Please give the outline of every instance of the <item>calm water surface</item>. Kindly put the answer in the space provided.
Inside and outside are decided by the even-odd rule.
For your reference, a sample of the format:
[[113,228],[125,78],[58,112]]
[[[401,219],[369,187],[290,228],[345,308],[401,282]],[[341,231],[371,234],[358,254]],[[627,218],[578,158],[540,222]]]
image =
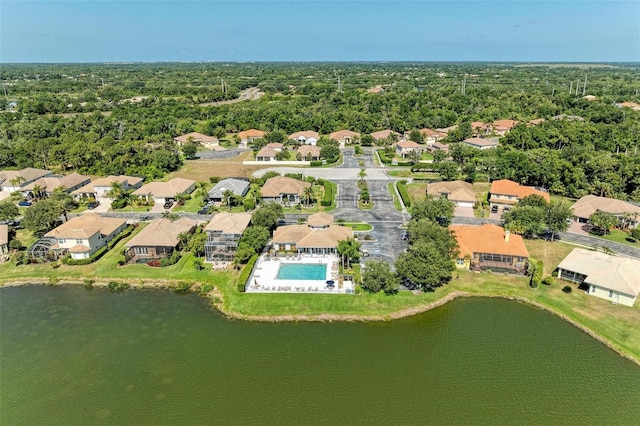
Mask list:
[[0,423],[9,425],[170,424],[502,424],[640,424],[640,369],[573,327],[543,311],[510,301],[493,299],[463,299],[422,315],[387,323],[292,323],[266,324],[226,320],[197,296],[148,291],[129,291],[117,295],[101,289],[32,286],[0,289]]

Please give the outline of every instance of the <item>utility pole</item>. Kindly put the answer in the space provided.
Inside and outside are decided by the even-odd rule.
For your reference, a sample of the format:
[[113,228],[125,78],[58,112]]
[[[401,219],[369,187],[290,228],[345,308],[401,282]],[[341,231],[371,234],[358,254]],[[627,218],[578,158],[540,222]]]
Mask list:
[[585,78],[583,86],[583,91],[582,95],[584,96],[586,91],[587,75],[588,74],[585,74]]
[[570,96],[572,93],[573,83],[571,80],[570,84],[570,88],[569,92]]

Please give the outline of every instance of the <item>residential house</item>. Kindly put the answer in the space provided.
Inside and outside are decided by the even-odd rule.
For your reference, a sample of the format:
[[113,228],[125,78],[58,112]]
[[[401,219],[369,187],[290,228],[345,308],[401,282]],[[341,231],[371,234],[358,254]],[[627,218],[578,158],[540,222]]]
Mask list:
[[219,141],[217,137],[211,136],[196,132],[192,132],[190,133],[178,136],[173,139],[176,143],[176,144],[181,146],[188,142],[196,143],[210,149],[214,149],[219,146]]
[[[90,177],[78,174],[74,172],[68,175],[43,177],[29,184],[22,187],[21,191],[26,197],[31,198],[37,195],[42,196],[44,195],[49,196],[53,193],[55,189],[60,188],[66,193],[71,193],[77,189],[82,187],[91,182]],[[41,194],[34,194],[37,189]]]
[[454,181],[446,181],[431,183],[427,185],[427,194],[437,197],[443,197],[455,203],[459,207],[472,207],[475,205],[476,199],[473,187],[470,183],[458,180]]
[[332,133],[329,135],[330,139],[336,140],[342,145],[347,145],[355,142],[355,141],[360,139],[360,134],[349,130],[341,130]]
[[283,150],[284,146],[284,144],[276,142],[271,142],[273,143],[268,143],[265,147],[273,149],[276,152],[280,152]]
[[94,213],[87,213],[70,219],[61,225],[45,234],[45,237],[57,240],[57,244],[52,246],[52,250],[58,255],[69,252],[72,259],[78,260],[83,259],[87,259],[123,231],[127,225],[125,219],[104,217]]
[[243,131],[238,133],[238,137],[240,138],[240,147],[246,147],[250,144],[256,139],[264,138],[266,132],[254,129],[248,129],[250,130]]
[[482,150],[495,148],[499,145],[498,141],[481,138],[475,137],[473,138],[469,138],[462,141],[463,144]]
[[481,121],[475,121],[471,123],[471,127],[474,135],[479,136],[484,136],[488,135],[492,133],[493,129],[492,125],[489,123],[485,123]]
[[9,252],[9,229],[8,225],[4,224],[0,224],[0,255],[3,255]]
[[591,95],[586,95],[581,98],[588,101],[594,101],[598,99],[597,96]]
[[456,239],[459,249],[456,265],[459,269],[466,269],[476,271],[490,270],[496,272],[506,272],[522,274],[526,272],[529,253],[521,236],[513,234],[494,224],[486,224],[481,226],[453,225],[449,227]]
[[316,145],[320,137],[317,132],[310,130],[302,131],[294,133],[289,135],[288,139],[296,141],[299,144]]
[[215,215],[204,229],[207,235],[207,239],[205,243],[205,256],[207,261],[232,261],[241,236],[251,221],[251,213],[244,212],[240,213],[221,212]]
[[640,293],[640,260],[629,258],[608,255],[597,251],[575,248],[558,266],[558,278],[576,283],[586,288],[587,294],[601,298],[616,303],[632,307]]
[[276,149],[266,146],[256,153],[256,161],[275,161],[276,159],[277,153]]
[[530,195],[538,195],[544,198],[548,203],[550,199],[549,193],[542,189],[528,186],[524,186],[510,180],[505,179],[493,181],[489,193],[489,200],[491,208],[495,206],[502,209],[507,208],[507,209],[514,205],[523,198]]
[[539,118],[537,119],[529,120],[528,125],[534,126],[532,125],[537,125],[546,121],[544,118]]
[[367,93],[374,94],[384,93],[385,91],[385,90],[381,85],[377,85],[373,87],[368,89],[367,88]]
[[621,103],[616,103],[615,105],[620,108],[629,108],[635,111],[640,111],[640,104],[633,102],[623,102]]
[[434,130],[426,128],[418,130],[423,135],[423,140],[425,144],[429,145],[438,141],[438,140],[442,139],[447,136],[447,134]]
[[295,204],[299,203],[304,190],[311,187],[310,183],[283,176],[277,176],[267,180],[261,189],[262,202],[290,203]]
[[492,126],[495,133],[501,136],[505,135],[507,133],[513,129],[518,122],[514,120],[508,119],[500,119],[502,120],[497,120],[493,122]]
[[321,149],[316,146],[307,145],[303,145],[298,148],[296,154],[296,158],[306,161],[320,161],[320,153]]
[[72,195],[81,198],[88,198],[100,200],[108,198],[107,194],[113,189],[113,185],[117,183],[121,185],[124,191],[128,191],[132,189],[136,189],[141,188],[144,178],[131,176],[121,175],[118,176],[112,175],[106,177],[97,179],[72,192]]
[[175,201],[177,196],[179,195],[192,193],[195,189],[195,181],[182,178],[175,178],[165,182],[151,182],[144,185],[132,193],[135,195],[140,196],[149,200],[153,199],[156,204],[163,204],[169,201]]
[[400,141],[404,139],[404,136],[401,134],[392,130],[386,129],[388,130],[383,130],[371,133],[370,135],[374,138],[376,142],[383,140],[390,141],[394,140],[396,141]]
[[413,141],[407,140],[409,141],[401,141],[396,143],[396,153],[400,158],[405,158],[412,152],[417,151],[421,153],[424,147],[417,143]]
[[551,117],[552,120],[559,120],[574,121],[578,121],[583,122],[585,119],[583,117],[579,116],[563,114],[562,114]]
[[449,127],[443,128],[436,128],[435,131],[442,133],[446,135],[451,131],[457,129],[458,125],[454,125]]
[[170,257],[180,244],[179,235],[182,233],[193,233],[198,223],[198,221],[185,217],[173,221],[163,218],[155,219],[126,243],[125,250],[125,257],[127,261],[136,261],[140,259],[158,259]]
[[20,191],[24,186],[28,185],[41,178],[51,176],[54,174],[48,170],[32,168],[26,168],[21,170],[8,170],[0,171],[0,191],[11,192]]
[[208,201],[219,204],[223,202],[224,198],[224,193],[227,191],[231,191],[235,195],[244,197],[249,190],[250,182],[247,180],[232,178],[228,178],[220,181],[208,192]]
[[273,239],[273,243],[275,251],[294,251],[300,253],[309,253],[332,254],[337,253],[337,247],[339,242],[353,237],[353,231],[351,228],[332,224],[334,220],[333,216],[325,213],[318,213],[309,216],[306,224],[281,226],[275,229]]
[[432,152],[438,151],[442,151],[448,154],[450,149],[448,144],[438,143],[440,142],[435,142],[427,146],[427,149]]
[[636,228],[640,223],[640,206],[635,205],[625,201],[606,197],[601,197],[593,195],[588,195],[581,198],[571,207],[574,218],[577,222],[584,223],[589,223],[590,216],[597,211],[601,211],[613,214],[627,227],[632,228]]

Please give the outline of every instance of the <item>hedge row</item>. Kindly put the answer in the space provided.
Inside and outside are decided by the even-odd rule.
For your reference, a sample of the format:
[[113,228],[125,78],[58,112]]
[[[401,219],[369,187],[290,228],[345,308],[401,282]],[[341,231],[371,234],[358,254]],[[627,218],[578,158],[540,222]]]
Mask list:
[[311,167],[319,167],[323,165],[323,162],[321,161],[311,161],[310,164]]
[[237,283],[237,288],[239,292],[244,292],[250,275],[259,256],[258,254],[254,254],[249,260],[242,271],[238,278]]
[[385,150],[381,149],[377,150],[377,151],[381,161],[384,164],[391,164],[392,160],[387,157]]
[[100,259],[107,251],[111,249],[120,241],[131,234],[136,227],[129,225],[126,229],[113,239],[104,246],[95,252],[90,258],[77,260],[67,257],[63,258],[63,263],[70,265],[85,265],[90,264]]
[[321,201],[321,205],[327,207],[332,206],[334,201],[337,189],[337,185],[330,181],[323,179],[319,179],[319,181],[324,187],[324,195]]
[[531,274],[530,283],[530,287],[536,288],[542,283],[543,269],[543,261],[538,261],[532,258],[529,258],[529,270]]
[[411,206],[411,199],[408,193],[408,191],[406,185],[407,180],[402,180],[396,183],[396,185],[401,198],[402,198],[403,203],[408,210]]

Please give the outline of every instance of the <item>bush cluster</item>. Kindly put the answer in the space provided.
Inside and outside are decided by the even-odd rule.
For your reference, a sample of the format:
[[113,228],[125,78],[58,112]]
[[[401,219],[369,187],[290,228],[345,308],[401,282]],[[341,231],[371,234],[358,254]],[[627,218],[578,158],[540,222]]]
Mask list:
[[397,185],[398,191],[402,200],[404,204],[407,209],[411,207],[411,199],[408,192],[406,185],[407,181],[406,180],[402,180],[398,182],[397,181]]
[[239,292],[244,292],[248,280],[256,262],[258,258],[258,254],[254,254],[249,260],[242,271],[238,278],[237,283],[237,287]]
[[336,185],[332,182],[323,179],[319,179],[318,182],[322,184],[324,188],[324,195],[321,201],[321,206],[327,207],[332,205],[335,195],[336,189]]

